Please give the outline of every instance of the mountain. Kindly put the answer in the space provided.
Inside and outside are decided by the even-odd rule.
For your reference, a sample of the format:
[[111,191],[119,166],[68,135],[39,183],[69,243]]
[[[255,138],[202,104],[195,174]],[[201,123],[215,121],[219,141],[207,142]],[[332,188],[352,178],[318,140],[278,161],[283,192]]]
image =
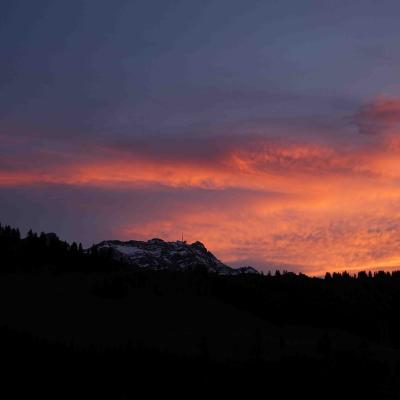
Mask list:
[[219,260],[199,241],[189,244],[185,241],[167,242],[161,239],[155,238],[147,241],[124,241],[115,240],[103,241],[93,247],[99,252],[111,252],[112,256],[116,259],[137,267],[146,268],[157,270],[165,269],[172,270],[184,270],[196,268],[204,268],[208,271],[224,275],[251,274],[259,273],[254,268],[250,267],[233,268],[226,265]]
[[258,274],[259,272],[254,268],[250,266],[243,266],[245,267],[240,267],[234,270],[242,274]]

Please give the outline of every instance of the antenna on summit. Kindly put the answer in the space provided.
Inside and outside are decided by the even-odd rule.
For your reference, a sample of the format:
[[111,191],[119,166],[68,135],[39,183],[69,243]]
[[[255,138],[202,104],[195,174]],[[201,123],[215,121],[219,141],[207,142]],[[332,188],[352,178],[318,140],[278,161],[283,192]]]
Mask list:
[[183,237],[183,232],[182,234],[182,240],[180,241],[184,242]]

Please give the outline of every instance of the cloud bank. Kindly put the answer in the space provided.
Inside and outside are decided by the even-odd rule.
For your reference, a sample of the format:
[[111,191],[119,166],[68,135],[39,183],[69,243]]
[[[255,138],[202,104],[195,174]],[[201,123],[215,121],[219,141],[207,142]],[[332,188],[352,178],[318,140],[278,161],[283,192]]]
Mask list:
[[58,231],[68,239],[82,240],[86,244],[111,237],[123,239],[161,237],[174,241],[183,233],[188,241],[201,240],[224,261],[236,265],[252,262],[261,269],[285,268],[315,274],[330,270],[355,269],[382,266],[390,268],[400,265],[400,190],[399,143],[397,125],[400,114],[400,99],[380,97],[362,106],[350,120],[358,127],[359,133],[373,136],[372,140],[358,141],[349,139],[346,143],[329,140],[319,141],[301,134],[302,139],[257,133],[242,135],[236,133],[187,137],[179,135],[132,137],[119,136],[105,137],[97,141],[71,140],[38,136],[18,136],[1,133],[0,191],[4,222],[15,223],[27,228]]

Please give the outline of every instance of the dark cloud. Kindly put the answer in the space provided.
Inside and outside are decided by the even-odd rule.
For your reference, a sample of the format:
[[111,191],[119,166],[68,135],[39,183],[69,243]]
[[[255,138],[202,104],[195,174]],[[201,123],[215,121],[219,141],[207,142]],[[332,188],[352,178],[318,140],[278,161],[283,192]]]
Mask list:
[[359,133],[366,135],[378,135],[390,132],[392,130],[399,127],[400,123],[400,98],[383,96],[363,105],[355,115],[353,120],[357,127],[358,127]]

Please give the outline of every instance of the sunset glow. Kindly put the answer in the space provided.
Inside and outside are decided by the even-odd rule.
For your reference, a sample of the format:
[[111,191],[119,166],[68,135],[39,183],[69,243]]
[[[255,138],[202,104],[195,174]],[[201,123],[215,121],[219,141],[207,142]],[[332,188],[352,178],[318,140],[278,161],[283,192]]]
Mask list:
[[[9,51],[16,71],[3,71],[10,79],[4,89],[3,115],[0,124],[0,163],[1,221],[28,229],[57,231],[67,239],[77,238],[87,245],[106,239],[149,239],[153,237],[176,241],[183,234],[187,241],[201,241],[223,261],[236,266],[250,264],[264,271],[282,269],[321,274],[328,270],[354,270],[379,267],[396,268],[400,263],[400,91],[396,82],[399,59],[381,56],[379,45],[393,46],[391,32],[380,32],[379,43],[372,44],[374,31],[365,39],[356,35],[364,30],[350,10],[335,10],[342,25],[332,37],[324,27],[330,27],[331,15],[323,10],[306,15],[306,23],[293,18],[293,35],[288,33],[284,18],[276,31],[258,17],[258,7],[236,11],[243,19],[239,34],[219,29],[219,11],[210,6],[202,12],[182,11],[186,17],[177,19],[166,10],[160,12],[178,31],[168,30],[170,37],[164,38],[157,23],[139,28],[123,17],[131,5],[120,6],[111,18],[115,26],[109,36],[100,34],[104,28],[103,19],[93,22],[95,37],[85,30],[83,20],[92,18],[83,11],[71,31],[55,30],[56,44],[42,38],[31,25],[32,38],[21,38],[21,54]],[[209,19],[213,46],[195,28],[205,16]],[[341,31],[354,33],[351,40],[340,35]],[[50,24],[45,12],[56,12],[42,9],[44,19]],[[343,59],[347,64],[346,72],[342,70]],[[277,33],[275,41],[267,41]]]
[[[142,154],[134,147],[94,147],[90,155],[75,149],[69,153],[63,152],[63,162],[57,162],[57,157],[45,160],[38,166],[3,169],[0,174],[0,184],[4,187],[75,187],[98,188],[107,191],[138,191],[168,193],[173,197],[164,201],[174,203],[152,219],[153,207],[146,208],[147,218],[144,222],[135,221],[135,205],[127,212],[125,221],[112,227],[113,234],[121,239],[161,237],[175,241],[182,232],[189,241],[201,240],[221,258],[228,263],[256,263],[268,268],[295,268],[310,273],[321,273],[325,270],[372,268],[377,266],[394,267],[399,265],[400,191],[398,184],[400,173],[398,162],[400,151],[391,122],[393,100],[388,101],[390,112],[386,112],[380,99],[376,109],[370,104],[367,119],[390,116],[389,121],[369,121],[383,128],[371,143],[346,148],[307,142],[297,143],[289,138],[279,140],[260,136],[223,138],[227,147],[215,152],[215,157],[199,161],[183,148],[183,143],[160,154]],[[213,150],[213,145],[208,139],[200,141],[196,145]],[[41,157],[33,152],[28,156],[33,160]]]

